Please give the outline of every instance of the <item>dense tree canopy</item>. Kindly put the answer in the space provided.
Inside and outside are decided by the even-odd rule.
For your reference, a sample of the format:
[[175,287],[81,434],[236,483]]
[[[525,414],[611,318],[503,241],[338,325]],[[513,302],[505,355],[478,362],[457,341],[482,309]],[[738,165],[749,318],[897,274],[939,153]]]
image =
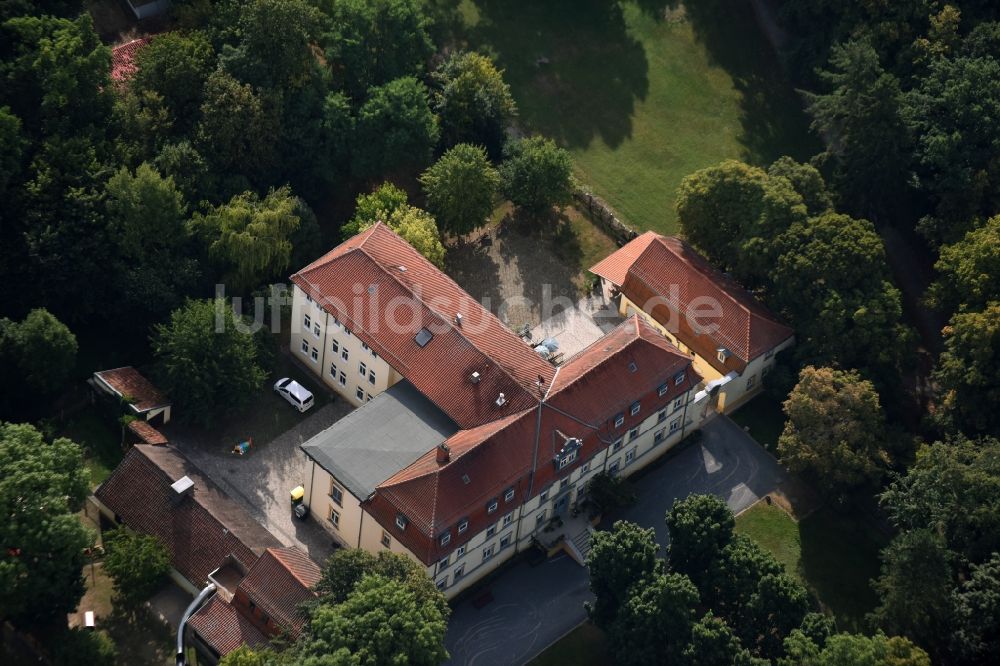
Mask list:
[[981,312],[969,312],[954,314],[944,332],[946,349],[941,355],[934,376],[940,387],[941,420],[970,435],[983,434],[1000,435],[1000,412],[995,408],[1000,402],[1000,301],[990,302]]
[[909,134],[902,112],[903,95],[897,77],[883,69],[878,54],[870,44],[864,41],[853,41],[834,47],[830,61],[830,69],[820,72],[821,79],[828,93],[810,96],[809,111],[813,117],[813,129],[828,141],[828,153],[836,160],[835,180],[847,210],[862,216],[879,215],[892,199],[904,195],[907,170]]
[[239,408],[260,388],[266,376],[265,370],[259,365],[260,347],[255,335],[239,331],[243,323],[225,301],[191,300],[172,313],[168,324],[159,324],[155,327],[151,342],[158,365],[159,384],[170,396],[181,417],[207,425],[223,414]]
[[318,5],[329,18],[323,40],[326,51],[326,58],[350,95],[356,99],[373,94],[370,89],[403,76],[421,73],[435,48],[428,33],[428,20],[419,0],[322,0]]
[[587,562],[590,573],[590,586],[597,598],[590,610],[591,619],[600,627],[608,627],[613,623],[629,597],[631,587],[640,581],[650,579],[659,566],[657,556],[659,548],[655,541],[655,532],[651,529],[643,529],[632,523],[621,521],[615,523],[612,530],[595,532],[592,539],[591,550],[587,557]]
[[799,381],[783,405],[787,420],[778,442],[778,457],[790,470],[807,476],[816,488],[828,496],[842,497],[854,489],[875,484],[881,477],[889,461],[885,449],[885,424],[879,397],[870,381],[861,379],[857,372],[807,366],[801,372]]
[[281,274],[289,266],[292,250],[291,238],[301,225],[297,211],[299,203],[287,187],[271,191],[262,199],[252,192],[246,192],[204,214],[196,214],[190,223],[194,233],[205,242],[209,255],[224,267],[226,284],[230,291],[240,295]]
[[13,393],[24,393],[25,387],[34,398],[49,397],[60,388],[74,372],[78,348],[77,339],[71,330],[45,309],[33,309],[20,323],[0,318],[0,369],[7,369],[11,374],[5,374],[13,384],[18,378],[17,385],[7,388]]
[[508,125],[516,114],[516,106],[508,85],[504,82],[502,72],[497,69],[489,57],[474,52],[459,52],[454,54],[439,67],[434,76],[440,89],[435,94],[434,106],[441,119],[442,141],[447,148],[460,143],[471,143],[484,146],[490,156],[495,159],[500,156]]
[[733,537],[735,521],[731,511],[722,500],[712,495],[693,495],[675,502],[665,517],[671,536],[669,555],[671,568],[692,578],[700,587],[706,585],[712,574],[706,565],[719,559],[723,550]]
[[47,443],[32,425],[0,423],[0,506],[3,510],[0,526],[0,542],[6,544],[0,555],[0,614],[7,618],[65,626],[65,615],[75,609],[84,591],[83,570],[85,549],[93,543],[93,536],[74,514],[81,509],[89,486],[80,448],[68,439],[59,438]]
[[977,310],[984,308],[990,300],[1000,295],[1000,215],[995,215],[978,228],[970,231],[959,241],[941,247],[939,257],[935,265],[939,277],[929,292],[929,300],[931,304],[947,312],[953,312],[958,309]]
[[412,589],[403,582],[376,574],[366,574],[355,585],[344,601],[335,605],[320,605],[312,612],[308,632],[298,646],[302,666],[338,666],[343,665],[374,666],[405,663],[419,665],[436,666],[449,657],[443,643],[447,624],[446,617],[434,603],[421,603]]
[[901,323],[902,310],[900,293],[890,280],[882,241],[870,222],[829,212],[792,226],[780,239],[781,253],[772,271],[773,293],[770,300],[796,326],[798,355],[812,363],[880,369],[895,368],[909,347],[910,333]]
[[409,167],[416,168],[423,167],[430,161],[433,149],[438,140],[439,130],[437,120],[430,108],[428,92],[424,84],[412,77],[403,77],[369,90],[368,98],[358,111],[355,139],[356,149],[353,156],[352,165],[356,174],[363,177],[370,177]]
[[758,283],[773,259],[776,246],[774,238],[793,224],[805,222],[808,211],[802,198],[787,178],[770,178],[763,169],[732,160],[728,160],[718,165],[698,171],[684,178],[678,191],[676,202],[678,218],[684,236],[706,254],[711,261],[724,270],[732,271],[737,278],[752,286]]
[[966,561],[982,564],[993,552],[1000,552],[1000,441],[990,438],[974,442],[958,436],[950,441],[925,445],[918,450],[915,462],[906,473],[893,481],[881,495],[881,501],[894,525],[901,530],[930,529],[943,536],[949,548]]
[[193,122],[198,116],[206,81],[215,67],[216,54],[207,36],[199,32],[189,32],[171,31],[158,36],[136,54],[136,74],[130,85],[135,93],[152,92],[158,94],[169,113],[174,130],[180,132],[190,131]]

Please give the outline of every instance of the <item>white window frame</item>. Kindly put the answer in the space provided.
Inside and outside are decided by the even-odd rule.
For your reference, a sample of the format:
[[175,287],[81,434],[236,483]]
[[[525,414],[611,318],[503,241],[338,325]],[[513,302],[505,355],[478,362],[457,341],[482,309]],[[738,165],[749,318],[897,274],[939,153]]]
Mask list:
[[308,355],[309,353],[310,346],[307,340],[303,339],[301,342],[301,349],[302,353]]
[[450,531],[442,534],[440,538],[439,542],[442,547],[446,546],[450,543],[451,537]]
[[461,520],[458,525],[457,532],[460,534],[464,533],[468,528],[470,522],[466,519]]
[[493,544],[489,546],[484,548],[482,555],[483,555],[482,560],[484,563],[490,560],[494,555],[494,550],[495,548]]
[[365,391],[360,387],[356,387],[356,398],[361,401],[365,401]]
[[311,347],[311,351],[310,356],[311,360],[315,363],[318,363],[319,357],[319,350],[315,347]]
[[391,548],[391,537],[387,531],[383,530],[380,542],[383,547],[387,548]]
[[630,415],[634,416],[638,414],[641,409],[641,405],[639,401],[637,401],[631,405],[630,410]]
[[616,428],[620,427],[624,424],[624,420],[625,420],[624,414],[620,414],[616,416],[615,421],[614,423]]
[[513,516],[512,511],[503,516],[502,521],[502,527],[508,527],[512,522]]
[[311,318],[309,314],[305,314],[303,317],[303,325],[306,331],[311,330],[312,326]]
[[335,529],[339,530],[340,513],[330,505],[329,510],[328,521],[333,525]]
[[637,451],[637,447],[635,447],[630,450],[626,452],[624,460],[624,465],[627,466],[632,463],[635,459]]
[[681,384],[685,381],[686,377],[686,371],[682,371],[675,375],[674,380],[674,385],[676,386]]
[[497,511],[498,507],[498,501],[495,499],[490,501],[490,502],[487,506],[487,514],[491,514]]
[[359,373],[361,377],[367,377],[367,366],[364,362],[360,362],[359,365]]
[[321,328],[318,322],[314,322],[313,327],[313,331],[314,337],[319,338],[321,333]]
[[672,434],[680,429],[680,423],[681,419],[678,418],[671,421],[669,428],[669,433]]

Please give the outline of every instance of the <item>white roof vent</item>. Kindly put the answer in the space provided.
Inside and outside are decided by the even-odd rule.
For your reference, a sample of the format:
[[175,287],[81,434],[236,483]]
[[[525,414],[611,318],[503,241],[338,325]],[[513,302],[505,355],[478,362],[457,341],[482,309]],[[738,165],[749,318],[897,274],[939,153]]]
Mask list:
[[717,349],[717,357],[720,362],[724,363],[731,354],[731,352],[727,348],[721,347]]
[[193,487],[193,481],[188,476],[184,476],[171,485],[171,486],[177,497],[181,497],[187,494],[189,494]]
[[473,384],[477,384],[480,382],[481,376],[479,372],[475,371],[471,373],[470,380]]
[[458,327],[462,326],[463,317],[461,313],[457,313],[455,316],[455,322]]
[[496,401],[496,406],[501,407],[506,403],[506,399],[505,395],[502,391],[498,397]]

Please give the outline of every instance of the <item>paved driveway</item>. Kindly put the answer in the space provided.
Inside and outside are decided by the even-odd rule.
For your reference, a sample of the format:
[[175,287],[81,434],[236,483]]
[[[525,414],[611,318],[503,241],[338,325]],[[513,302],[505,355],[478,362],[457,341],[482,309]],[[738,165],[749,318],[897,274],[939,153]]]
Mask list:
[[[591,599],[587,571],[564,555],[532,567],[521,561],[491,583],[492,602],[478,611],[472,606],[471,597],[455,607],[449,626],[446,642],[454,664],[518,664],[526,662],[585,620],[584,601]],[[699,443],[686,446],[670,454],[634,483],[640,496],[637,504],[617,516],[656,529],[659,544],[666,545],[668,538],[663,516],[675,500],[693,493],[713,493],[724,499],[734,512],[739,512],[776,488],[785,479],[785,473],[768,453],[727,417],[719,416],[703,427],[704,435]]]
[[289,491],[305,481],[305,457],[298,445],[325,429],[350,412],[352,408],[344,400],[336,399],[304,416],[294,427],[267,443],[256,445],[249,455],[241,458],[230,453],[219,452],[219,448],[200,441],[193,432],[183,429],[169,429],[168,435],[171,442],[187,455],[197,466],[233,498],[242,503],[254,519],[261,523],[280,541],[286,545],[299,547],[318,563],[322,564],[333,551],[333,538],[312,520],[299,520],[292,517]]

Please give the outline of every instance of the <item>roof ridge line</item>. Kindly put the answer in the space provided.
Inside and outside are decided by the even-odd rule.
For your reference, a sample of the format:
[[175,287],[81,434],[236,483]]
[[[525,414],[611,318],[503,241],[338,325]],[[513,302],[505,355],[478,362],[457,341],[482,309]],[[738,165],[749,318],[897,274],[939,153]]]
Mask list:
[[294,550],[300,552],[311,562],[312,562],[308,555],[295,546],[284,546],[280,548],[267,547],[266,552],[271,554],[273,558],[277,560],[287,572],[308,590],[312,591],[312,586],[305,581],[301,579],[295,571],[287,565],[287,564],[277,553],[284,550]]
[[[452,324],[450,319],[428,304],[423,298],[416,295],[413,289],[404,284],[400,279],[385,267],[363,247],[368,238],[356,248],[370,258],[381,271],[392,279],[409,293],[422,305],[441,319],[454,331],[494,365],[501,369],[504,375],[531,397],[536,403],[537,400],[526,387],[511,375],[504,366],[470,339],[457,327]],[[488,318],[492,318],[505,330],[514,335],[497,317],[474,299],[459,285],[442,271],[433,267],[484,312]],[[422,259],[430,263],[414,248],[401,237],[381,222],[377,222],[372,228],[373,229],[380,225],[404,242],[409,247]],[[536,353],[529,349],[532,353]]]

